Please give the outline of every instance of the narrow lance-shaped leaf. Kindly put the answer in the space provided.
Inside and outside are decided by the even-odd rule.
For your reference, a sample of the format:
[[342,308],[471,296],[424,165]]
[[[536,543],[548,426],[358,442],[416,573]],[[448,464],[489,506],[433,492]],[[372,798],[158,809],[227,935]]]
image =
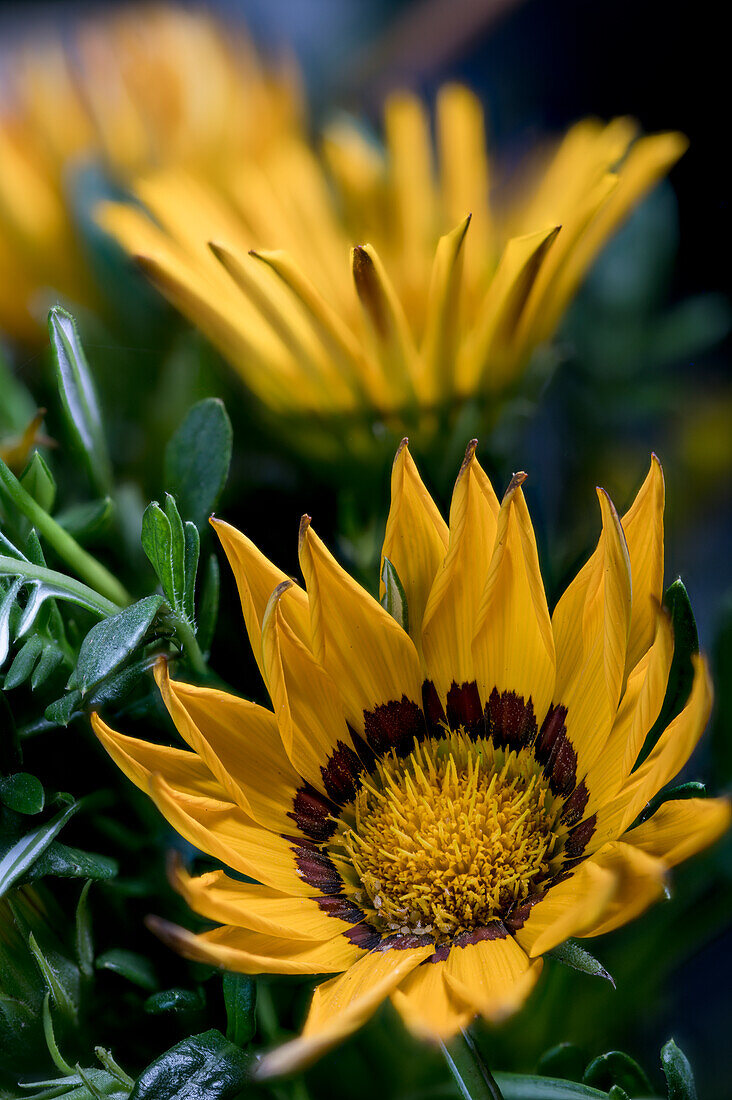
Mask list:
[[47,464],[39,452],[35,451],[29,463],[20,478],[20,482],[26,490],[46,512],[52,513],[56,495],[56,482]]
[[57,305],[49,312],[49,328],[54,355],[54,361],[61,400],[71,435],[84,462],[92,484],[101,495],[109,495],[112,484],[112,474],[95,387],[78,334],[74,318]]
[[84,696],[96,684],[124,664],[142,644],[163,602],[161,595],[154,595],[145,598],[93,627],[82,644],[76,668],[68,684],[69,688],[77,688]]
[[681,711],[690,694],[694,675],[692,655],[699,652],[699,640],[694,616],[684,584],[679,578],[669,586],[664,597],[664,603],[670,614],[674,637],[674,650],[665,697],[659,716],[647,736],[635,766],[637,768],[644,761],[655,746],[661,734]]
[[72,991],[68,989],[64,982],[61,974],[41,950],[32,931],[29,936],[29,946],[37,962],[52,998],[61,1015],[70,1020],[75,1019],[77,1014],[77,1005]]
[[233,434],[229,417],[222,402],[215,398],[207,398],[192,407],[166,447],[164,467],[165,486],[176,498],[181,517],[192,520],[201,530],[214,508],[225,484],[231,459]]
[[623,1051],[614,1050],[603,1054],[592,1060],[586,1069],[583,1078],[585,1084],[607,1091],[615,1087],[631,1096],[651,1096],[654,1092],[646,1074],[637,1062]]
[[175,587],[172,566],[172,534],[170,520],[156,500],[147,506],[143,515],[141,537],[142,547],[151,564],[171,606],[175,606]]
[[42,824],[25,835],[8,849],[0,861],[0,897],[21,877],[25,874],[35,861],[50,844],[59,832],[80,807],[78,802],[65,808],[49,821]]
[[382,604],[389,614],[408,632],[409,625],[407,601],[405,591],[394,565],[388,558],[384,557],[384,562],[382,570],[382,579],[385,589]]
[[206,564],[201,589],[201,596],[199,601],[197,621],[198,625],[198,640],[203,652],[207,653],[211,646],[218,616],[220,581],[220,574],[218,562],[215,554],[211,554]]
[[240,1048],[252,1041],[256,1028],[255,1012],[256,1002],[256,984],[250,976],[231,972],[223,975],[223,991],[227,1017],[227,1025],[226,1038]]
[[195,615],[195,586],[200,550],[200,537],[197,526],[191,521],[187,520],[184,525],[185,543],[184,574],[184,591],[183,612],[189,622],[193,623]]
[[112,971],[120,975],[139,987],[149,991],[155,990],[158,984],[151,962],[146,957],[134,952],[122,949],[111,949],[97,957],[95,964],[97,969],[104,969]]
[[592,954],[573,940],[568,940],[549,952],[548,956],[571,968],[595,977],[599,977],[609,981],[615,988],[615,982],[610,974]]
[[94,951],[88,897],[93,880],[88,879],[82,889],[75,916],[75,948],[76,958],[81,974],[88,979],[93,976],[94,966]]
[[183,609],[185,582],[185,565],[186,543],[183,525],[174,497],[166,492],[165,499],[165,513],[169,521],[171,534],[170,560],[172,579],[172,594],[171,605],[178,613]]

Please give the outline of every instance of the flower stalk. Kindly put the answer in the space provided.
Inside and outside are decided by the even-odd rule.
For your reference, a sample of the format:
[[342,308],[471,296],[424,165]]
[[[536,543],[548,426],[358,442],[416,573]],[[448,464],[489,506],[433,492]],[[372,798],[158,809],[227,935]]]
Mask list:
[[440,1046],[448,1066],[464,1100],[504,1100],[503,1094],[482,1058],[472,1038],[464,1028],[448,1043],[441,1042]]
[[0,489],[15,506],[35,527],[54,549],[61,559],[73,569],[82,580],[102,596],[116,605],[125,606],[132,602],[132,598],[118,580],[96,559],[82,548],[71,535],[44,510],[24,488],[5,463],[0,458]]

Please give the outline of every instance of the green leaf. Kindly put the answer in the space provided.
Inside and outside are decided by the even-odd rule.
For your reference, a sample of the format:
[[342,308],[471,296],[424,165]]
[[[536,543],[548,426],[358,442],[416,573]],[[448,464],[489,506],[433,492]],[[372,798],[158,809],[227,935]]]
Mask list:
[[56,726],[66,727],[75,716],[82,713],[81,705],[82,699],[79,690],[74,690],[48,706],[44,712],[44,718]]
[[661,1063],[668,1087],[668,1100],[697,1100],[697,1094],[693,1071],[686,1056],[672,1038],[663,1047],[661,1053]]
[[74,993],[65,983],[63,974],[41,950],[32,931],[29,936],[29,947],[37,962],[52,998],[61,1015],[68,1020],[75,1020],[77,1015],[78,1007]]
[[37,777],[29,773],[20,772],[0,780],[0,800],[10,809],[17,813],[28,815],[34,815],[42,812],[45,804],[45,792],[42,784]]
[[55,501],[57,488],[55,480],[47,464],[39,451],[35,451],[19,480],[23,487],[47,513],[51,513]]
[[408,632],[409,627],[408,610],[405,591],[395,568],[389,559],[384,557],[381,578],[385,588],[382,604],[389,614]]
[[80,690],[82,697],[102,680],[120,668],[143,643],[163,602],[161,595],[153,595],[143,599],[95,625],[85,638],[80,650],[76,668],[67,686]]
[[231,972],[223,974],[223,991],[227,1017],[227,1025],[226,1038],[240,1048],[250,1043],[256,1031],[255,1009],[256,1005],[256,984],[250,976]]
[[172,562],[172,534],[170,520],[157,501],[153,501],[146,507],[142,520],[141,541],[143,549],[150,562],[170,604],[175,608],[175,587]]
[[107,529],[115,510],[114,502],[111,497],[107,496],[101,499],[75,505],[56,514],[55,518],[58,524],[62,527],[79,542],[83,543],[103,532]]
[[584,1084],[608,1091],[615,1085],[630,1095],[652,1096],[653,1089],[646,1075],[638,1063],[627,1054],[621,1051],[614,1050],[601,1055],[593,1060],[586,1068],[583,1080]]
[[3,688],[6,692],[21,685],[29,679],[44,647],[43,639],[39,635],[34,635],[27,640],[16,654],[6,674]]
[[202,650],[206,654],[210,649],[215,631],[218,616],[220,581],[220,574],[218,560],[215,554],[211,554],[207,561],[203,578],[202,588],[197,617],[198,624],[197,637]]
[[186,545],[183,524],[174,497],[166,492],[165,499],[165,513],[169,521],[171,538],[170,549],[170,565],[172,576],[172,595],[171,604],[177,612],[182,611],[183,607],[185,583],[185,563]]
[[4,662],[10,649],[11,633],[11,617],[16,609],[16,601],[23,583],[22,579],[18,578],[10,584],[5,592],[0,589],[0,668]]
[[635,765],[634,771],[644,762],[671,721],[681,712],[690,694],[694,675],[694,670],[691,657],[699,652],[699,639],[694,617],[684,584],[679,578],[669,586],[664,597],[664,604],[670,614],[674,637],[674,650],[666,692],[659,716],[647,736]]
[[50,876],[68,878],[82,878],[98,880],[106,880],[116,877],[119,869],[116,860],[107,856],[78,849],[54,840],[29,869],[18,881],[19,885],[43,877]]
[[501,1091],[504,1100],[607,1100],[607,1094],[584,1084],[549,1078],[518,1074],[497,1072],[493,1076]]
[[563,1042],[548,1050],[541,1056],[537,1068],[539,1073],[543,1076],[569,1080],[578,1082],[582,1080],[586,1063],[586,1057],[578,1046],[570,1042]]
[[97,957],[95,965],[97,969],[104,969],[112,971],[120,975],[139,987],[149,991],[155,990],[158,983],[150,960],[137,953],[122,949],[112,949]]
[[232,452],[232,427],[223,403],[217,398],[208,398],[193,406],[167,445],[165,453],[164,472],[165,486],[176,498],[181,516],[194,522],[199,529],[203,528],[219,497],[227,478]]
[[249,1059],[245,1054],[227,1040],[218,1031],[213,1030],[185,1039],[158,1058],[140,1075],[130,1095],[130,1100],[194,1100],[233,1100],[246,1084]]
[[27,871],[50,844],[72,816],[77,812],[81,804],[77,802],[66,807],[51,819],[25,835],[10,847],[0,858],[0,897]]
[[630,1096],[618,1085],[613,1085],[608,1094],[608,1100],[631,1100]]
[[194,623],[195,611],[195,586],[200,550],[200,538],[198,529],[192,521],[187,520],[184,527],[185,541],[185,550],[184,571],[185,581],[183,607],[183,612],[190,623]]
[[42,1014],[43,1018],[43,1025],[47,1048],[53,1062],[57,1069],[64,1075],[71,1075],[73,1072],[72,1068],[63,1058],[58,1047],[55,1036],[49,1001],[50,993],[46,993],[44,998]]
[[88,978],[93,977],[94,967],[94,950],[91,926],[91,919],[88,902],[88,896],[93,880],[89,878],[82,889],[75,916],[75,948],[76,958],[81,974]]
[[552,958],[571,968],[592,976],[606,979],[615,989],[615,982],[610,974],[592,954],[573,940],[568,940],[547,953],[548,957]]
[[185,1014],[202,1011],[205,1006],[204,1000],[199,992],[178,988],[172,988],[151,995],[144,1004],[144,1008],[147,1013],[154,1015],[169,1013]]
[[31,679],[31,684],[32,690],[36,690],[48,681],[56,670],[63,664],[65,659],[62,651],[54,643],[49,643],[44,648],[41,657],[32,674]]
[[657,793],[650,801],[634,823],[632,827],[649,819],[657,811],[660,806],[669,801],[682,800],[693,798],[703,798],[707,796],[706,786],[702,783],[697,781],[689,781],[674,787],[669,787]]
[[61,402],[75,447],[86,467],[91,483],[101,496],[109,495],[112,484],[112,472],[95,387],[78,334],[74,318],[57,305],[49,312],[49,329],[54,355],[54,364]]

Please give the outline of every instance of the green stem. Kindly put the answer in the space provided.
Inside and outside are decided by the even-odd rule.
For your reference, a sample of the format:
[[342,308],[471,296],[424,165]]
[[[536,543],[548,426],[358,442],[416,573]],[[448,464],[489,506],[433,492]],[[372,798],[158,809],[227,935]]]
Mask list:
[[39,566],[21,559],[0,555],[0,575],[5,575],[22,577],[29,581],[41,581],[67,592],[70,598],[96,612],[102,617],[112,616],[121,610],[121,605],[108,599],[95,590],[69,576],[43,566]]
[[448,1045],[441,1043],[441,1047],[448,1066],[464,1100],[504,1100],[502,1093],[480,1055],[472,1039],[466,1030],[462,1030]]
[[125,606],[132,602],[132,598],[116,578],[99,562],[79,545],[74,538],[47,513],[23,487],[2,459],[0,459],[0,487],[17,508],[37,529],[65,562],[88,584],[103,596],[118,605]]
[[195,633],[189,622],[182,616],[175,615],[177,632],[192,668],[199,674],[204,676],[207,672],[207,665],[195,635]]

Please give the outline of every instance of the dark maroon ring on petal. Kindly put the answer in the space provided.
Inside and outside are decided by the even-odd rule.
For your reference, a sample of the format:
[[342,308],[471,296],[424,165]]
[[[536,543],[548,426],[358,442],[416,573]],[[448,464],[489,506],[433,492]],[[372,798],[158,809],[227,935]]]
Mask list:
[[293,809],[286,815],[292,819],[303,834],[313,840],[320,842],[327,840],[332,836],[336,828],[337,807],[326,798],[305,780],[302,786],[297,790],[293,802]]
[[380,704],[371,711],[364,711],[364,732],[367,743],[378,756],[382,756],[393,750],[400,756],[408,755],[415,743],[423,740],[426,733],[425,719],[421,708],[404,694],[401,700]]
[[306,883],[327,895],[333,895],[341,893],[343,886],[343,881],[332,860],[315,846],[292,837],[284,837],[292,843],[295,862],[299,873]]
[[484,711],[489,734],[497,747],[518,750],[533,744],[537,734],[537,723],[531,697],[525,701],[523,697],[512,691],[504,691],[500,692],[494,687],[490,695]]
[[446,701],[446,712],[448,725],[453,730],[463,729],[472,738],[484,737],[486,733],[485,716],[478,689],[477,684],[473,681],[459,684],[453,682],[447,694]]

